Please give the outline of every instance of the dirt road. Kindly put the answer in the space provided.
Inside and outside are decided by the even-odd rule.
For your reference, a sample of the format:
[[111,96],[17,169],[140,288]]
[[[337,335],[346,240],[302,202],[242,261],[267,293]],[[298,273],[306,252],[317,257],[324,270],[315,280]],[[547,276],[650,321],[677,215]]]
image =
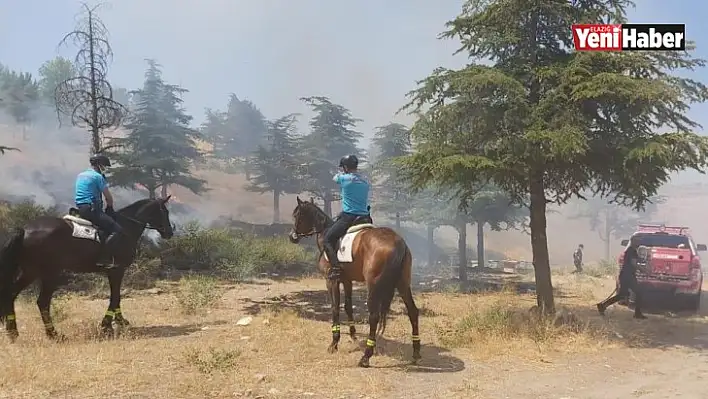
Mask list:
[[[479,350],[446,348],[435,335],[448,315],[463,312],[470,295],[443,293],[416,296],[422,309],[423,361],[417,366],[410,366],[410,326],[398,302],[385,337],[378,340],[384,354],[373,358],[371,370],[354,367],[361,354],[362,339],[352,343],[345,337],[337,354],[326,354],[330,312],[320,278],[295,281],[264,281],[227,287],[219,302],[193,315],[180,314],[176,294],[166,286],[160,294],[129,293],[123,303],[124,312],[133,324],[127,336],[115,342],[97,339],[95,327],[107,301],[70,296],[57,302],[58,327],[67,337],[67,342],[59,345],[45,340],[34,301],[18,304],[19,341],[12,345],[0,338],[5,355],[0,364],[0,398],[100,397],[121,398],[202,398],[209,397],[373,399],[418,398],[553,399],[708,398],[708,356],[704,351],[708,343],[708,303],[704,303],[702,313],[694,316],[657,314],[644,321],[634,321],[629,310],[615,306],[603,320],[591,306],[594,300],[607,294],[612,282],[589,278],[566,281],[569,290],[580,296],[559,295],[560,306],[573,304],[577,317],[605,325],[623,344],[589,348],[585,351],[524,348],[525,353],[485,354]],[[354,294],[359,333],[364,333],[364,292]],[[249,314],[253,319],[248,326],[239,326],[236,321]]]

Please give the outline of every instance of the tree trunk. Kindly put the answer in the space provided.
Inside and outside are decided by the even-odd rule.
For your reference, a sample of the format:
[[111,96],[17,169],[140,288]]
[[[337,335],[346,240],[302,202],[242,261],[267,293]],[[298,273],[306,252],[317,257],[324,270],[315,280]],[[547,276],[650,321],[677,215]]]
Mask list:
[[431,267],[435,265],[436,261],[436,254],[435,243],[434,238],[435,226],[429,224],[427,227],[427,231],[428,253],[428,266]]
[[458,247],[459,269],[459,278],[462,282],[467,280],[467,264],[468,266],[466,248],[467,250],[467,237],[466,228],[467,226],[465,222],[461,222],[457,224],[456,228],[458,232]]
[[530,219],[531,241],[533,256],[533,262],[535,273],[536,290],[537,296],[537,305],[545,314],[555,313],[553,289],[551,278],[549,254],[547,240],[546,200],[541,172],[531,176],[530,189]]
[[400,217],[400,213],[398,212],[396,212],[395,217],[395,226],[397,231],[400,231],[401,225]]
[[484,237],[484,226],[485,222],[481,221],[477,221],[477,253],[478,267],[482,268],[486,266],[485,260]]
[[280,212],[280,206],[279,202],[281,194],[279,190],[273,190],[273,224],[281,222],[279,216]]
[[147,188],[150,200],[151,199],[155,199],[156,197],[156,195],[157,187],[153,186],[144,186]]

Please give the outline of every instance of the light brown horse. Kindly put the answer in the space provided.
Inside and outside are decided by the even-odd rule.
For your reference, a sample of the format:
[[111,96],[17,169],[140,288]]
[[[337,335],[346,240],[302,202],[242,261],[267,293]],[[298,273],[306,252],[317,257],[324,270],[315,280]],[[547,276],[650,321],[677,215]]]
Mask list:
[[[342,263],[342,275],[341,280],[345,293],[344,307],[348,320],[350,337],[356,341],[356,333],[353,316],[352,297],[352,281],[365,282],[368,290],[369,332],[364,353],[358,364],[361,367],[369,367],[369,362],[376,344],[377,326],[381,335],[385,332],[386,320],[396,289],[405,303],[412,330],[413,362],[420,360],[419,311],[414,302],[411,289],[412,255],[404,239],[393,230],[385,227],[364,227],[352,241],[352,263]],[[323,233],[334,221],[311,200],[303,201],[298,197],[296,207],[293,212],[294,224],[288,239],[293,243],[297,243],[303,237],[315,235],[320,254],[317,267],[326,275],[330,265],[323,255]],[[327,350],[331,353],[337,352],[340,339],[340,294],[339,283],[335,283],[327,279],[327,288],[332,304],[332,341]],[[368,217],[361,222],[369,222]]]

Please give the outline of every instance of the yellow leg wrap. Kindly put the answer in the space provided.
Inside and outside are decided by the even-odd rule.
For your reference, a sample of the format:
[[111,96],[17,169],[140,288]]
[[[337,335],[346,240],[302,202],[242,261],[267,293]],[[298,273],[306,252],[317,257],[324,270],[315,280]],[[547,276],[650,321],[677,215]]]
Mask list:
[[375,340],[369,339],[367,339],[366,344],[367,347],[375,347],[376,343]]
[[332,327],[332,331],[333,333],[338,332],[342,331],[341,330],[340,325],[333,325]]
[[107,310],[105,314],[106,317],[113,317],[115,316],[115,312],[110,310]]
[[412,341],[420,341],[420,339],[419,335],[412,335],[411,337]]
[[116,308],[114,311],[114,314],[117,315],[121,314],[122,313],[120,308]]
[[16,320],[16,316],[13,314],[9,314],[11,315],[7,315],[6,318],[7,321],[14,321]]

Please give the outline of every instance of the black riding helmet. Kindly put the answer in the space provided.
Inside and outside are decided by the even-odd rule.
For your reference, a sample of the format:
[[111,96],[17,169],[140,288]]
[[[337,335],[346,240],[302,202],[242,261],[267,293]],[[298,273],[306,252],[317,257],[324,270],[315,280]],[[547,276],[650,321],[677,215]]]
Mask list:
[[93,166],[111,167],[111,163],[109,158],[106,156],[102,154],[96,154],[90,157],[90,164]]
[[349,155],[342,157],[339,164],[340,167],[345,167],[348,169],[357,169],[358,167],[358,158],[354,155]]

